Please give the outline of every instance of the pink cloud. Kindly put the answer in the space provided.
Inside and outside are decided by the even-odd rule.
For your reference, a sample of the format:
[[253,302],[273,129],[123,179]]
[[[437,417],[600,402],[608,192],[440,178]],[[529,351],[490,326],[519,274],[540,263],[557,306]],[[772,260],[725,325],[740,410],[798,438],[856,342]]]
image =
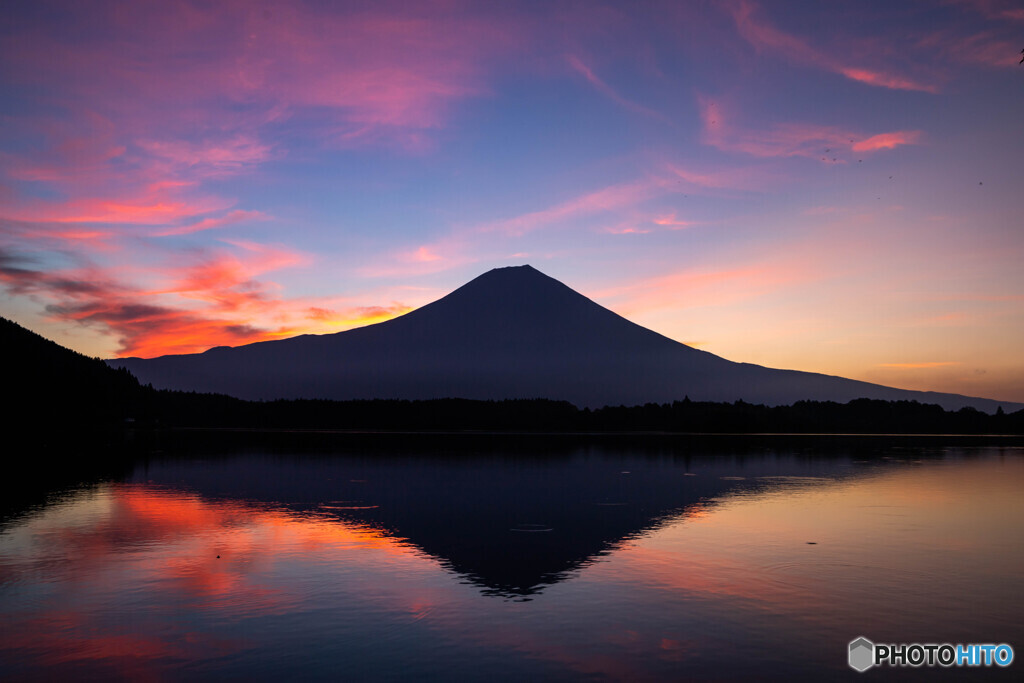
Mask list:
[[68,5],[66,22],[29,22],[0,42],[6,84],[45,90],[46,115],[8,115],[2,123],[29,143],[23,150],[0,153],[0,178],[44,184],[41,192],[22,193],[21,185],[4,185],[1,218],[40,223],[83,223],[164,226],[156,235],[182,235],[258,218],[256,211],[230,211],[236,200],[205,189],[211,180],[254,171],[283,155],[284,145],[275,142],[283,123],[302,121],[288,128],[319,142],[344,146],[382,144],[419,152],[431,147],[431,132],[446,126],[456,103],[488,94],[487,73],[493,59],[523,48],[522,23],[514,13],[478,13],[442,4],[396,14],[383,7],[357,9],[345,4],[319,8],[306,5],[232,1],[202,7],[185,3]]
[[138,146],[159,160],[164,160],[188,169],[191,177],[198,171],[203,172],[207,175],[218,175],[235,173],[265,161],[273,156],[270,146],[261,142],[253,136],[240,134],[230,138],[199,143],[179,139],[162,141],[153,140],[137,142]]
[[[933,53],[937,52],[953,62],[1000,68],[1013,68],[1019,66],[1020,54],[1020,46],[1017,40],[1008,36],[1006,31],[998,30],[987,30],[965,35],[955,30],[942,30],[930,34],[918,40],[918,46]],[[1023,17],[1024,10],[1020,10]]]
[[703,126],[702,141],[719,149],[762,157],[803,157],[830,162],[845,162],[842,152],[870,152],[910,144],[920,144],[923,134],[919,131],[897,131],[866,137],[861,133],[836,127],[791,123],[778,124],[768,129],[750,130],[737,127],[731,113],[722,101],[704,96],[697,96]]
[[606,214],[625,214],[624,220],[595,229],[614,234],[638,234],[648,231],[643,225],[650,225],[652,229],[682,229],[695,223],[677,219],[674,214],[652,213],[634,209],[650,200],[686,192],[757,189],[778,178],[778,174],[763,176],[749,169],[699,170],[663,162],[644,177],[611,185],[575,196],[549,207],[507,218],[455,229],[449,234],[428,245],[422,245],[413,250],[402,249],[390,257],[391,264],[362,267],[359,272],[369,277],[425,275],[488,259],[522,258],[524,254],[506,248],[494,246],[496,236],[514,240],[541,229],[562,229],[570,227],[578,220]]
[[429,262],[441,260],[443,258],[426,246],[422,246],[416,250],[412,256],[413,260],[421,262]]
[[896,132],[880,134],[855,142],[851,148],[855,151],[873,151],[883,149],[892,149],[898,146],[910,144],[919,144],[923,134],[919,131],[896,131]]
[[604,229],[604,232],[611,234],[623,235],[632,234],[649,234],[652,230],[629,226],[624,226],[620,227],[609,227]]
[[516,239],[536,230],[565,224],[583,217],[625,209],[647,200],[667,193],[679,191],[677,182],[665,173],[634,181],[617,184],[583,194],[547,208],[504,219],[458,229],[428,245],[422,245],[411,251],[404,249],[391,257],[392,264],[367,266],[359,270],[362,274],[371,277],[421,275],[439,272],[477,261],[485,257],[480,251],[481,243],[493,241],[495,235]]
[[[325,10],[297,4],[225,2],[203,7],[174,3],[136,5],[130,8],[93,7],[70,18],[96,28],[96,40],[72,40],[27,29],[3,48],[4,59],[27,82],[60,84],[62,91],[92,102],[102,101],[107,112],[150,152],[180,161],[195,159],[220,164],[264,158],[268,146],[251,134],[261,126],[308,109],[326,115],[322,122],[351,141],[371,142],[392,137],[401,142],[405,133],[443,127],[455,102],[486,93],[485,67],[489,59],[519,47],[521,28],[511,16],[485,18],[441,6],[425,7],[423,12],[390,13],[384,6],[366,11],[339,4]],[[215,111],[217,125],[230,120],[235,133],[201,151],[165,134],[182,130],[182,121],[207,121]]]
[[914,90],[934,93],[939,91],[933,86],[922,85],[906,78],[900,76],[873,71],[861,68],[845,67],[839,67],[838,72],[850,79],[869,85],[901,90]]
[[50,117],[4,117],[3,125],[18,131],[23,138],[40,141],[30,152],[17,154],[9,152],[0,152],[0,171],[12,179],[36,182],[64,182],[89,180],[109,166],[110,162],[123,157],[127,150],[125,141],[119,138],[116,124],[110,119],[87,109],[72,120],[63,120]]
[[852,80],[873,86],[894,89],[937,93],[938,89],[935,85],[919,82],[908,77],[878,69],[868,69],[863,66],[847,63],[809,45],[805,40],[780,30],[759,16],[759,8],[755,3],[744,0],[730,4],[729,8],[741,36],[759,51],[764,50],[778,53],[795,63],[836,73]]
[[672,214],[662,215],[655,218],[651,221],[657,225],[677,230],[687,228],[697,224],[696,222],[683,220],[678,219],[674,213]]
[[948,2],[968,8],[989,19],[1001,20],[1024,21],[1024,8],[1021,8],[1016,0],[945,0]]
[[640,180],[613,185],[575,197],[551,207],[479,226],[476,231],[483,233],[498,232],[514,236],[520,236],[530,231],[556,223],[570,221],[582,216],[629,207],[674,190],[666,177],[653,175]]
[[259,211],[235,210],[216,218],[205,218],[197,222],[160,231],[154,236],[172,236],[189,234],[255,220],[264,220],[268,218],[265,214]]
[[622,96],[614,89],[601,79],[576,55],[567,55],[567,60],[570,66],[579,73],[602,94],[623,107],[640,114],[661,120],[667,119],[660,113],[626,98]]

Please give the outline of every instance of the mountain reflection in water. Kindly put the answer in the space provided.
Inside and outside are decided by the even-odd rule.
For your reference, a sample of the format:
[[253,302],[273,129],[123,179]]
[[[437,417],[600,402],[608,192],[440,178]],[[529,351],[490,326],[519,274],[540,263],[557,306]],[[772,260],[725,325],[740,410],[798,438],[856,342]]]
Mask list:
[[707,457],[589,447],[555,452],[399,453],[290,455],[251,451],[151,460],[122,480],[84,488],[6,523],[0,539],[0,612],[6,625],[0,651],[0,670],[11,677],[98,676],[385,678],[431,676],[447,678],[593,677],[627,680],[760,675],[812,678],[825,672],[845,672],[844,645],[859,634],[883,642],[1019,642],[1017,574],[1024,558],[1021,529],[1024,458],[1014,450],[894,451],[873,458],[862,454],[737,453]]

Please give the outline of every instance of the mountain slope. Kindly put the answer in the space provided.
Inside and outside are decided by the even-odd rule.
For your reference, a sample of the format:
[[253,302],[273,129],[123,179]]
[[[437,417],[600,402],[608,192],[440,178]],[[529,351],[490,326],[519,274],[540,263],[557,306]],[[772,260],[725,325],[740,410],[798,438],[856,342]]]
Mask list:
[[452,397],[479,399],[546,398],[570,401],[580,406],[630,405],[683,399],[788,404],[801,399],[847,401],[860,397],[937,403],[950,410],[968,405],[991,412],[999,402],[947,394],[905,391],[836,377],[736,363],[687,346],[628,321],[527,265],[491,270],[439,300],[393,320],[331,335],[308,335],[232,348],[218,347],[203,353],[146,359],[130,358],[108,361],[112,366],[128,368],[141,382],[164,388],[224,393],[247,399],[304,398],[352,399],[367,398],[422,399]]
[[44,424],[60,428],[72,425],[92,425],[121,422],[125,417],[133,416],[135,408],[145,390],[127,371],[113,369],[99,359],[91,358],[61,346],[5,318],[0,317],[0,346],[8,359],[3,376],[3,391],[7,402],[2,419],[9,427],[20,428]]

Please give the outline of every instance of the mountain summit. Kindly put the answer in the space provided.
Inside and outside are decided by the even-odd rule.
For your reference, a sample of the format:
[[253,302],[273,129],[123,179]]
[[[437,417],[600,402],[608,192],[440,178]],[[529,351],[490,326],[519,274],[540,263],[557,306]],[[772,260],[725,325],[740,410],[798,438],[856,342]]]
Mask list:
[[200,354],[110,360],[110,365],[127,368],[142,382],[161,388],[223,393],[247,399],[316,398],[343,400],[377,398],[422,399],[456,397],[475,399],[546,398],[571,401],[579,406],[630,405],[683,399],[788,404],[802,399],[846,401],[858,398],[922,401],[953,409],[968,406],[994,412],[999,402],[955,395],[901,390],[837,377],[732,362],[685,345],[624,319],[529,265],[492,269],[431,304],[388,321],[329,335],[309,335],[230,348],[221,346]]

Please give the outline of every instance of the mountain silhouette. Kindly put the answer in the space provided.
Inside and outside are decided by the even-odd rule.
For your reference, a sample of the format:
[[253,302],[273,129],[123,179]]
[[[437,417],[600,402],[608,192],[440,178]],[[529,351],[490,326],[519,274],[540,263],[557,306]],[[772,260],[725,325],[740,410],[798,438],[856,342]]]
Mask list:
[[954,409],[968,406],[993,413],[1001,402],[952,394],[910,391],[820,374],[733,362],[678,342],[629,321],[529,266],[492,269],[433,303],[392,320],[334,334],[301,336],[234,347],[217,347],[200,354],[172,355],[151,359],[125,358],[108,361],[112,366],[127,368],[142,382],[158,388],[221,393],[247,399],[316,398],[340,400],[381,398],[420,399],[455,397],[475,399],[542,398],[570,401],[578,406],[631,405],[678,400],[735,401],[780,405],[802,400],[848,401],[859,398],[920,401]]
[[[58,425],[62,428],[119,424],[133,413],[133,406],[137,405],[145,391],[128,371],[112,368],[99,358],[91,358],[61,346],[5,318],[0,317],[0,345],[8,359],[4,372],[3,391],[7,399],[0,424],[11,429],[26,429],[43,425]],[[49,429],[46,435],[47,441],[59,436],[60,430]]]

